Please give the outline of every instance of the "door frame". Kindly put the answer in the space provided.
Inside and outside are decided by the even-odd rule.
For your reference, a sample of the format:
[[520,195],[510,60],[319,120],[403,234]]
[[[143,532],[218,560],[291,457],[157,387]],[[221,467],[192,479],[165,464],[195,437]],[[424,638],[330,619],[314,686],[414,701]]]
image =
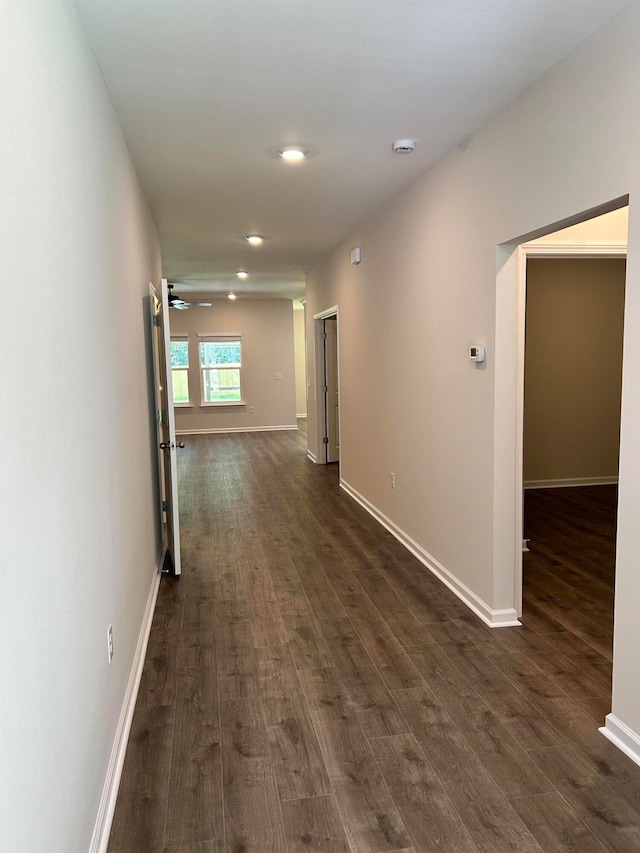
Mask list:
[[324,346],[323,342],[324,320],[330,317],[336,316],[338,391],[338,402],[339,410],[338,414],[339,430],[341,436],[341,389],[342,385],[340,371],[340,329],[339,306],[335,305],[325,310],[313,315],[314,327],[314,355],[316,402],[316,433],[318,442],[316,460],[316,464],[327,464],[327,445],[323,440],[326,435],[327,414],[326,403],[326,396],[321,390],[324,383]]
[[518,272],[517,295],[516,408],[516,442],[514,516],[514,564],[515,568],[514,587],[514,604],[518,617],[522,617],[524,530],[524,426],[525,378],[525,344],[527,268],[527,259],[532,258],[578,259],[583,258],[627,258],[627,244],[544,244],[535,242],[520,244],[517,248],[517,268]]

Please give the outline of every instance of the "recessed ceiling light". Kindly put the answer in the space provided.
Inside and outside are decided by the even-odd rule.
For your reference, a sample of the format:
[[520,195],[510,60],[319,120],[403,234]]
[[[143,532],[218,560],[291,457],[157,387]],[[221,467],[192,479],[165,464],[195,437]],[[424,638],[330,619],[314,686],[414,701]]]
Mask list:
[[238,278],[242,279],[246,279],[249,275],[247,271],[241,270],[240,270],[235,273]]
[[228,299],[233,300],[234,300],[237,298],[235,293],[231,292],[229,292],[228,295]]
[[259,245],[263,242],[264,238],[259,235],[249,235],[244,238],[251,244],[255,246]]
[[302,161],[307,155],[309,153],[300,146],[286,146],[278,152],[282,159],[291,162]]

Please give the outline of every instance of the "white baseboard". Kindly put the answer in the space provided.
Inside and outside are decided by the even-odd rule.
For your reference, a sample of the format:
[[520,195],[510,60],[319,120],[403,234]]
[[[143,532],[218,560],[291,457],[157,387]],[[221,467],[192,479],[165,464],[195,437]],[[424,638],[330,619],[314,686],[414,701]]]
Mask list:
[[315,464],[317,464],[317,458],[315,454],[311,451],[307,449],[307,457]]
[[307,414],[306,412],[304,413],[300,413],[296,414],[296,418],[299,419],[305,419],[307,418]]
[[530,489],[559,488],[567,487],[588,486],[618,484],[618,476],[607,476],[605,477],[597,477],[575,478],[538,480],[529,480],[524,482],[524,489]]
[[117,726],[98,812],[90,847],[90,853],[106,853],[130,731],[146,653],[157,596],[161,578],[161,574],[158,570],[153,577],[125,695]]
[[240,427],[189,429],[176,429],[176,435],[220,434],[231,433],[241,433],[252,432],[273,431],[298,430],[298,424],[289,424],[287,425],[264,426],[258,427]]
[[340,486],[394,536],[468,607],[486,624],[491,628],[521,626],[515,609],[493,610],[480,598],[386,516],[341,478]]
[[605,726],[598,730],[633,761],[640,766],[640,735],[635,732],[611,713],[605,717]]

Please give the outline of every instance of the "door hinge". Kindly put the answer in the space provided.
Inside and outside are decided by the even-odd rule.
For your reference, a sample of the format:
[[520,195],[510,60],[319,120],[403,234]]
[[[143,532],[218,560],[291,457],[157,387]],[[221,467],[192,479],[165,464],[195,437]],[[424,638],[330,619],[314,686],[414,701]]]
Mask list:
[[167,511],[168,509],[168,505],[167,501],[163,500],[162,503],[162,509],[163,511]]
[[156,327],[161,327],[162,323],[161,316],[157,314],[154,314],[153,319],[153,326]]
[[530,550],[529,546],[530,540],[531,539],[523,539],[522,542],[522,551],[525,552],[529,552]]
[[328,387],[327,385],[323,385],[322,387],[322,391],[323,393],[327,393],[328,389]]
[[327,436],[324,436],[322,442],[323,440],[323,444],[327,445],[329,442],[329,440]]
[[321,337],[321,338],[323,341],[327,340],[327,336],[326,332],[322,332]]

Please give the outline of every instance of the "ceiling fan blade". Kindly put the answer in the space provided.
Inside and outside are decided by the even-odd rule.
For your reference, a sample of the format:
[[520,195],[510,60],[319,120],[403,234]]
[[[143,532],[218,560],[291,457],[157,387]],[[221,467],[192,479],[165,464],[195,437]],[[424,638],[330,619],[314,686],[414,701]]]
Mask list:
[[185,310],[189,308],[189,304],[186,303],[180,300],[174,300],[172,304],[169,306],[180,310]]
[[205,302],[194,302],[190,301],[186,303],[184,303],[191,306],[202,307],[211,307],[213,303]]

